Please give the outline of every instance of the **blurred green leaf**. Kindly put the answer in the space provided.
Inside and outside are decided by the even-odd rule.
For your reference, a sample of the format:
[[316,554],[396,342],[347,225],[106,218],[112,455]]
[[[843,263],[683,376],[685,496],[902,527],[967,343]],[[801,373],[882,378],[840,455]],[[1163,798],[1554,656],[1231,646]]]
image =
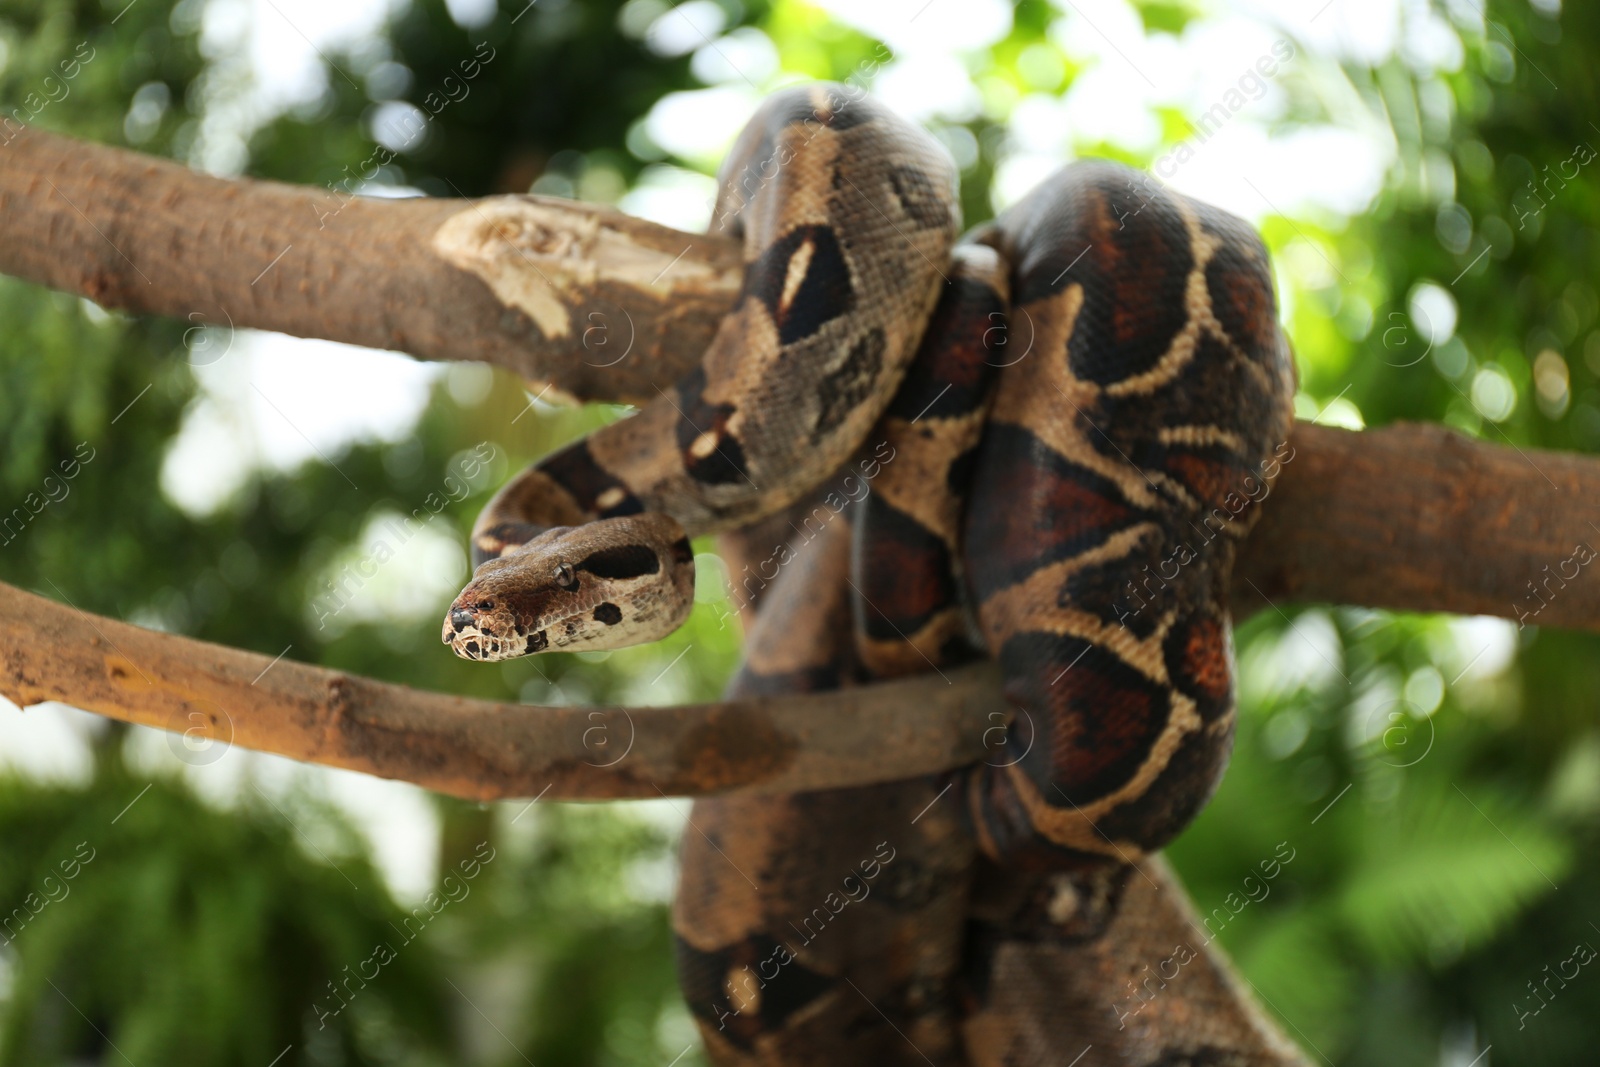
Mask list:
[[1456,785],[1448,790],[1424,787],[1405,791],[1392,814],[1362,832],[1361,848],[1339,897],[1340,913],[1374,959],[1384,963],[1425,963],[1431,954],[1448,953],[1448,959],[1477,948],[1502,929],[1531,902],[1554,890],[1571,863],[1570,845],[1562,835],[1531,810],[1484,788],[1470,794]]

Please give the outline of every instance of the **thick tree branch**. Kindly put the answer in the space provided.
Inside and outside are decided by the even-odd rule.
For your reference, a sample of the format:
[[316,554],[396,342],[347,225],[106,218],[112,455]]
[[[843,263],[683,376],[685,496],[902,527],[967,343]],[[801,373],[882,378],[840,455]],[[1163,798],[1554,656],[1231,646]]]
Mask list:
[[581,399],[635,401],[652,398],[686,371],[709,341],[739,289],[740,248],[735,241],[688,234],[573,201],[525,195],[472,200],[360,198],[339,189],[216,179],[164,160],[29,129],[0,147],[0,272],[85,296],[108,307],[404,351],[424,359],[487,361]]
[[1472,440],[1437,424],[1400,424],[1359,433],[1307,425],[1296,426],[1290,439],[1295,452],[1263,507],[1262,519],[1241,549],[1233,587],[1235,612],[1242,617],[1271,602],[1329,602],[1410,611],[1492,615],[1555,627],[1600,631],[1600,567],[1587,565],[1600,549],[1600,459],[1581,455],[1496,446]]

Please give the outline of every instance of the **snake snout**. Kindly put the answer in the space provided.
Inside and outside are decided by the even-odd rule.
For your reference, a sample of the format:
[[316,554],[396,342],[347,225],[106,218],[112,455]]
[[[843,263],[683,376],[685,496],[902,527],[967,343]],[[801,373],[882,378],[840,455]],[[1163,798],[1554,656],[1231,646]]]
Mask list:
[[466,627],[474,623],[474,615],[466,608],[453,608],[449,615],[450,622],[456,632],[460,632]]

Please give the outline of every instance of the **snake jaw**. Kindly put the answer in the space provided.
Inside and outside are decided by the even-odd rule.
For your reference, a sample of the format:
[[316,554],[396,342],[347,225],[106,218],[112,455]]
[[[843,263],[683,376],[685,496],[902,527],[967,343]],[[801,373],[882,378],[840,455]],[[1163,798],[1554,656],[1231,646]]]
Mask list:
[[657,640],[679,627],[693,607],[694,571],[693,554],[680,526],[667,516],[646,514],[602,520],[578,528],[549,530],[505,555],[485,561],[451,607],[442,627],[441,640],[462,658],[490,663],[546,651],[613,649]]
[[546,650],[550,644],[546,628],[531,629],[518,615],[514,608],[501,597],[485,596],[473,583],[453,604],[443,624],[442,639],[460,658],[484,662],[501,661]]
[[532,632],[518,615],[512,602],[504,595],[497,595],[476,578],[457,598],[450,608],[443,625],[441,638],[460,658],[487,662],[500,661],[543,650],[549,644],[544,630]]
[[526,635],[518,634],[514,630],[504,635],[489,627],[471,621],[457,628],[455,619],[456,611],[452,611],[451,618],[446,621],[443,640],[460,658],[485,662],[501,661],[543,651],[549,646],[547,633],[542,629]]

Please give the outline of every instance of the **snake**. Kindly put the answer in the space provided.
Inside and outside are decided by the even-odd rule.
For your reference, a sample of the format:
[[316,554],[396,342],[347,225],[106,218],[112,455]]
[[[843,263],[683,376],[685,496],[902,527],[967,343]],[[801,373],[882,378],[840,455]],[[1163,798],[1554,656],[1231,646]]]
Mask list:
[[1248,224],[1115,163],[1075,162],[961,242],[953,165],[927,134],[844,86],[812,85],[776,93],[756,112],[720,172],[717,214],[744,243],[741,298],[693,372],[634,414],[540,461],[498,492],[473,527],[474,576],[448,611],[442,638],[459,656],[479,660],[652,641],[680,625],[693,603],[692,536],[736,531],[816,499],[853,457],[870,486],[862,502],[826,511],[764,595],[729,695],[822,690],[993,657],[1014,713],[986,761],[948,776],[816,794],[702,799],[691,813],[674,916],[681,984],[714,1063],[892,1062],[1047,1064],[1087,1033],[1084,1064],[1298,1064],[1271,1026],[1238,1006],[1202,1026],[1194,1006],[1243,1003],[1214,950],[1131,1031],[1109,997],[1091,1006],[1082,978],[1138,971],[1128,946],[1183,933],[1185,920],[1158,890],[1169,874],[1151,854],[1183,829],[1211,795],[1227,762],[1235,716],[1227,587],[1234,555],[1286,457],[1295,376],[1264,246]]

